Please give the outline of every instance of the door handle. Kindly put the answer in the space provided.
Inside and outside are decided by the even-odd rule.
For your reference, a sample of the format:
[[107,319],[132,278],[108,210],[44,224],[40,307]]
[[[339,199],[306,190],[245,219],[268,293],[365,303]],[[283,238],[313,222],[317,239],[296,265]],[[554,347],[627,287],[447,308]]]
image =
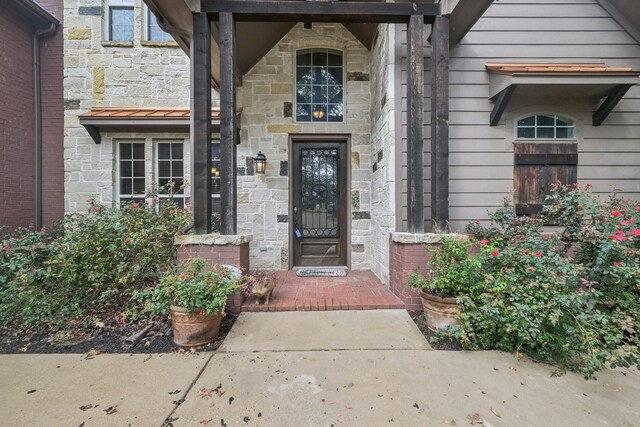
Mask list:
[[297,215],[298,213],[298,208],[296,207],[293,208],[293,213]]

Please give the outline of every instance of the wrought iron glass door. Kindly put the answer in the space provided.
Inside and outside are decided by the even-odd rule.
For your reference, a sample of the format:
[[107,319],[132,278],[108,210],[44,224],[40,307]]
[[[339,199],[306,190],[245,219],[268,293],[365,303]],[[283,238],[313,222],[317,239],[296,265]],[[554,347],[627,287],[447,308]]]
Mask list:
[[347,236],[346,211],[347,190],[346,185],[346,143],[336,142],[293,142],[293,166],[291,175],[293,192],[292,221],[293,256],[294,266],[334,266],[347,264],[346,249]]

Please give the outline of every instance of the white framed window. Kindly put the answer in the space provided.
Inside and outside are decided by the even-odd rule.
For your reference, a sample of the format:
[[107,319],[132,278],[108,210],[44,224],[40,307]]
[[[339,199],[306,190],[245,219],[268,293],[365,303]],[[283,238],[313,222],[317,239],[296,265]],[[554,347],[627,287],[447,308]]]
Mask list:
[[144,25],[144,40],[148,41],[159,42],[170,42],[174,41],[173,37],[168,33],[162,30],[158,24],[156,16],[153,14],[149,8],[145,6],[143,9],[145,14]]
[[321,48],[308,48],[295,51],[296,63],[295,67],[296,79],[296,100],[295,117],[297,122],[344,122],[344,73],[343,52],[335,49]]
[[517,139],[525,139],[529,140],[533,139],[548,140],[576,140],[575,122],[571,119],[554,114],[535,114],[519,119],[516,123],[516,135]]
[[111,41],[132,42],[134,38],[134,0],[106,0],[106,18],[105,22],[106,28],[107,40]]
[[118,142],[117,162],[118,188],[118,202],[120,206],[130,203],[144,203],[146,190],[145,179],[145,142],[127,142]]
[[180,207],[184,207],[186,201],[185,190],[184,145],[182,141],[155,141],[156,151],[155,181],[158,189],[158,196],[160,203],[167,200],[170,200]]

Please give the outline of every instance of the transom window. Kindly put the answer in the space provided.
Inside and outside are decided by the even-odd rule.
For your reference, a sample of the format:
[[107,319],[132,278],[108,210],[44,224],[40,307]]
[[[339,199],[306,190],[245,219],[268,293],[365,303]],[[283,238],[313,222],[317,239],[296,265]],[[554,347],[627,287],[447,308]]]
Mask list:
[[517,137],[520,139],[575,139],[575,125],[572,120],[556,115],[534,115],[518,120],[517,125]]
[[150,9],[146,8],[146,32],[145,37],[147,41],[168,42],[174,41],[171,35],[162,30],[158,24],[156,16],[152,13]]
[[301,122],[342,122],[344,117],[343,54],[340,50],[322,48],[301,49],[296,52],[296,121]]
[[134,0],[107,0],[107,30],[108,40],[113,41],[120,41],[129,42],[134,40]]

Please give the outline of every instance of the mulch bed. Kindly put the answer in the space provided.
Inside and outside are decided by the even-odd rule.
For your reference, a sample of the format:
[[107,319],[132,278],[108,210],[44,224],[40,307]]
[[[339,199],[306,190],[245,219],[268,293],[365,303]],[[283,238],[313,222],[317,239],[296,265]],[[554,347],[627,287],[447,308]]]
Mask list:
[[436,333],[428,329],[425,317],[423,312],[408,312],[416,325],[425,337],[433,349],[437,350],[452,351],[459,351],[463,350],[462,346],[458,341],[444,337],[437,337]]
[[[110,322],[86,318],[81,320],[73,321],[57,327],[44,325],[26,330],[16,330],[4,327],[0,328],[0,354],[69,353],[156,353],[179,352],[181,348],[172,343],[171,320],[167,317],[158,317],[129,324],[122,324],[116,320]],[[235,322],[237,315],[228,312],[222,321],[219,335],[214,342],[197,348],[200,351],[214,351],[219,347]],[[136,346],[132,347],[125,343],[125,339],[151,324],[152,328]]]

